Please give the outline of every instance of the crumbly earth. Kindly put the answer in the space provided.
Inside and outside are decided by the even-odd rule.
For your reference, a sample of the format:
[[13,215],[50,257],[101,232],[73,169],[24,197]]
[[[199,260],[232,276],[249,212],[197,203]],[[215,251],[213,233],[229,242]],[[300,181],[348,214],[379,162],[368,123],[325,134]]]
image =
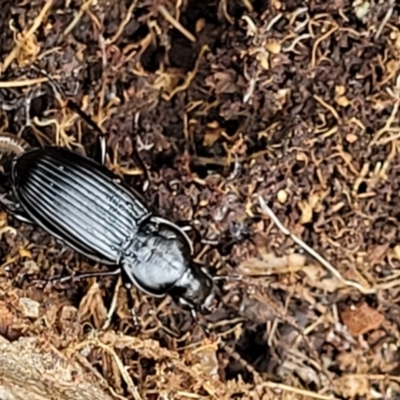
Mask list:
[[[57,144],[92,156],[96,132],[86,121],[65,106],[67,98],[75,102],[107,135],[107,166],[141,192],[152,209],[182,226],[190,226],[197,260],[213,274],[226,277],[216,281],[222,296],[217,309],[197,323],[168,297],[159,300],[132,289],[139,327],[135,327],[129,308],[127,292],[116,276],[42,283],[52,277],[107,270],[73,252],[36,227],[21,223],[5,212],[1,213],[0,335],[12,344],[27,338],[40,341],[38,356],[50,344],[68,359],[75,360],[113,398],[240,399],[400,399],[399,305],[400,285],[400,150],[400,7],[395,1],[339,0],[228,0],[22,1],[14,3],[2,0],[0,23],[0,118],[2,132],[20,134],[32,145]],[[2,159],[1,192],[9,190],[8,159]],[[66,94],[62,99],[35,66],[51,75]],[[280,227],[260,204],[260,196],[281,223]],[[103,326],[115,296],[116,307],[107,325]],[[284,227],[301,242],[284,233]]]

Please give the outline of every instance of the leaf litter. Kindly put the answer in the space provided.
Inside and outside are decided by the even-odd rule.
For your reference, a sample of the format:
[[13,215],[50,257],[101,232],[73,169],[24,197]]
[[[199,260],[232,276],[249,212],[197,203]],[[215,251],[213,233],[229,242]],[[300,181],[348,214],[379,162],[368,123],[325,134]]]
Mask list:
[[[4,5],[0,25],[3,32],[0,49],[1,132],[21,134],[33,145],[56,144],[91,155],[95,132],[55,98],[47,79],[37,74],[32,65],[41,66],[107,134],[108,166],[135,188],[144,188],[147,203],[178,223],[191,226],[197,260],[222,278],[217,281],[222,293],[222,306],[207,318],[208,334],[168,298],[157,300],[132,289],[140,328],[136,330],[127,302],[127,293],[116,276],[40,284],[53,276],[105,270],[103,266],[90,263],[39,230],[1,213],[0,323],[2,392],[45,398],[190,399],[395,399],[400,395],[399,310],[400,267],[399,188],[400,10],[395,1],[258,1],[240,0],[103,2],[94,0],[63,2],[47,0]],[[133,149],[137,149],[146,171],[134,162]],[[1,189],[7,190],[7,180],[1,177]]]

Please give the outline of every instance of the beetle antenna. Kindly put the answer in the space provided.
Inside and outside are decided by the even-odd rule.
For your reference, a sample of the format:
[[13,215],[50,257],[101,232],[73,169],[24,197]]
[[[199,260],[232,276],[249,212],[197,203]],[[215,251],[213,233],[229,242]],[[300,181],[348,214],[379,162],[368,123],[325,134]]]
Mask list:
[[68,97],[66,93],[55,79],[46,71],[35,64],[34,63],[31,67],[32,69],[41,74],[49,80],[49,83],[52,88],[54,93],[60,98],[65,100],[69,98]]
[[36,279],[30,282],[33,284],[41,283],[45,286],[52,282],[64,283],[70,281],[75,281],[93,278],[98,277],[114,276],[121,273],[121,269],[117,269],[112,271],[96,272],[79,273],[74,275],[70,275],[62,277],[58,276],[49,277],[48,279],[44,280]]
[[[139,154],[139,152],[136,145],[135,147],[134,145],[133,148],[132,156],[134,160],[139,166],[142,169],[146,182],[150,182],[150,178],[149,176],[148,169]],[[134,136],[136,139],[136,144],[137,146],[137,138],[141,136],[138,135],[140,123],[139,125],[140,117],[140,113],[139,111],[135,113],[134,118],[132,122],[132,125]],[[148,183],[145,184],[148,185]]]
[[[92,118],[79,107],[73,100],[69,99],[66,93],[51,75],[46,71],[33,63],[32,68],[44,76],[48,78],[50,84],[55,94],[66,102],[66,106],[72,111],[76,113],[93,129],[98,133],[99,137],[99,145],[101,148],[97,150],[102,154],[100,162],[103,166],[105,164],[106,144],[105,135],[102,129],[94,122]],[[142,170],[144,174],[146,179],[149,180],[148,171],[135,146],[132,154],[134,160],[139,166]],[[137,131],[139,126],[139,121],[140,113],[136,112],[133,123],[133,127],[137,135]]]
[[52,87],[54,93],[60,97],[66,102],[66,106],[72,111],[76,113],[89,125],[96,131],[100,134],[104,136],[104,134],[100,127],[94,122],[90,116],[83,111],[75,102],[68,98],[66,93],[55,79],[48,72],[34,64],[31,68],[43,75],[49,79],[49,83]]
[[48,78],[49,83],[52,88],[56,98],[64,102],[66,107],[77,114],[97,133],[96,150],[96,154],[99,154],[98,160],[100,164],[105,165],[106,151],[106,136],[100,127],[94,122],[92,118],[79,107],[75,102],[68,98],[67,94],[49,73],[43,69],[34,64],[31,68]]
[[190,311],[192,317],[194,321],[203,331],[206,336],[208,336],[212,333],[211,332],[208,328],[209,327],[204,326],[200,321],[199,315],[196,310],[192,308]]

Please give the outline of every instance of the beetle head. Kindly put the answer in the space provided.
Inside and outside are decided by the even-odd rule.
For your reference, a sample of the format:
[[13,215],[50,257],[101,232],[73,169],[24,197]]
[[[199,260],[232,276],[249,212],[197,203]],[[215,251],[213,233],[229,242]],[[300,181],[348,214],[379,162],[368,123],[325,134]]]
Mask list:
[[188,310],[194,310],[204,314],[210,313],[215,299],[215,286],[212,278],[201,268],[196,264],[192,264],[175,284],[173,288],[170,290],[170,294],[181,307]]

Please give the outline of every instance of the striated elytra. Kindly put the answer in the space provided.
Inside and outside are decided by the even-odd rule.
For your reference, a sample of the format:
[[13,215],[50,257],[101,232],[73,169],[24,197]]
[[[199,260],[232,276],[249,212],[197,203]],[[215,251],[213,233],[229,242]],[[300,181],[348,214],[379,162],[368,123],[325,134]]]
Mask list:
[[[114,265],[120,267],[131,282],[143,291],[154,296],[170,295],[183,307],[206,313],[213,299],[213,280],[205,271],[192,261],[193,251],[191,241],[183,230],[175,224],[152,213],[138,194],[133,189],[126,186],[119,177],[106,168],[101,161],[105,159],[105,154],[100,154],[93,160],[75,152],[60,147],[51,147],[27,149],[26,142],[10,135],[0,135],[0,153],[11,152],[14,156],[11,168],[12,192],[9,199],[2,197],[3,206],[18,219],[38,226],[74,250],[90,259],[110,266]],[[105,147],[103,142],[99,147],[104,153]]]

